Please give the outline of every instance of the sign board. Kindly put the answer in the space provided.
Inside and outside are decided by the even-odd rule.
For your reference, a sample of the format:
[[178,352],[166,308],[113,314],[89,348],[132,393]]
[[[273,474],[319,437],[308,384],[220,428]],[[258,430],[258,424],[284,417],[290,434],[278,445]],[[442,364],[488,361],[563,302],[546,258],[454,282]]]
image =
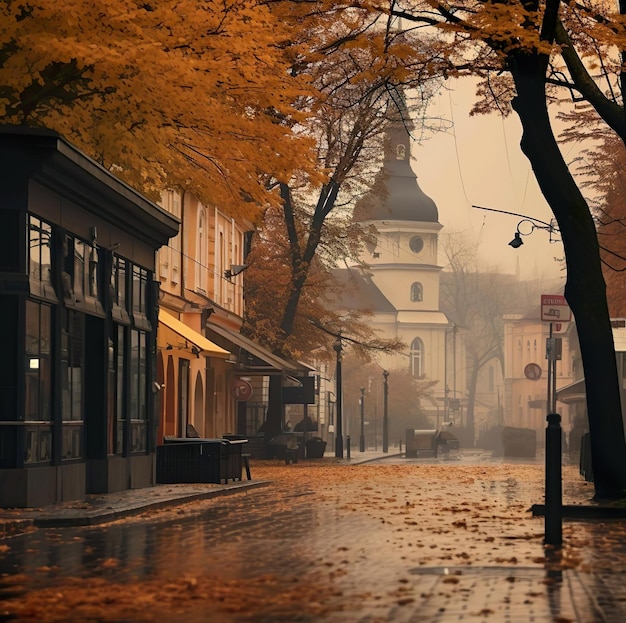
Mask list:
[[541,320],[556,323],[560,323],[569,322],[571,319],[571,311],[564,296],[560,295],[541,295]]
[[244,379],[238,378],[233,381],[232,386],[232,394],[235,399],[239,401],[246,401],[250,399],[252,395],[253,391],[252,386],[250,382]]
[[315,404],[315,377],[311,376],[312,377],[297,377],[297,380],[302,384],[298,386],[287,386],[282,388],[282,392],[283,404]]
[[542,373],[542,369],[540,365],[535,363],[530,363],[525,366],[524,371],[524,375],[527,379],[532,380],[540,380]]

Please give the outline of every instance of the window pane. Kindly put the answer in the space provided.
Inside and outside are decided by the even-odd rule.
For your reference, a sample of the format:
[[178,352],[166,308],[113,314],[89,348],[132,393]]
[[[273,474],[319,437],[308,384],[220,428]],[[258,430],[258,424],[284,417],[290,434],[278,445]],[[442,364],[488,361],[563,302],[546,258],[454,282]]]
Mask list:
[[116,343],[115,348],[116,364],[116,382],[117,386],[116,393],[116,445],[115,450],[117,454],[122,454],[124,446],[124,435],[126,415],[124,399],[124,380],[125,376],[124,359],[124,332],[123,328],[118,326],[116,329]]
[[147,435],[146,420],[146,336],[147,334],[134,330],[131,333],[131,432],[130,448],[132,452],[145,451]]
[[51,461],[52,442],[52,432],[50,426],[31,426],[26,429],[25,452],[25,457],[24,459],[26,463],[47,462]]
[[82,369],[84,342],[84,314],[68,310],[67,317],[67,325],[62,335],[61,367],[62,383],[62,409],[64,421],[82,421],[82,402],[83,394]]
[[74,276],[73,285],[75,300],[79,302],[84,300],[85,263],[86,245],[82,241],[76,240],[74,242]]
[[39,414],[40,387],[39,376],[40,365],[39,352],[40,336],[39,317],[39,305],[32,301],[26,301],[25,312],[26,337],[25,344],[26,351],[25,408],[25,417],[27,421],[34,421],[39,420],[38,414]]
[[38,421],[50,419],[51,387],[50,357],[51,310],[49,306],[27,300],[25,304],[25,367],[25,421]]
[[67,423],[63,425],[62,454],[62,459],[74,459],[82,457],[82,444],[83,428],[82,423]]

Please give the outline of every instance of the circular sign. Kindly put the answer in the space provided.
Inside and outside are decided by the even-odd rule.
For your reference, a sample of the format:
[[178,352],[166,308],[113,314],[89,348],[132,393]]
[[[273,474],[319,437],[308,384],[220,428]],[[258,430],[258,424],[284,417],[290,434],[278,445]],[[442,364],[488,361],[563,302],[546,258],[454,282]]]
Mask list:
[[541,378],[542,372],[542,368],[538,364],[534,363],[530,363],[525,366],[524,370],[524,374],[527,379],[532,380],[537,380]]
[[234,380],[232,386],[232,392],[233,396],[236,400],[243,401],[249,400],[251,398],[253,391],[252,385],[246,380],[238,378]]

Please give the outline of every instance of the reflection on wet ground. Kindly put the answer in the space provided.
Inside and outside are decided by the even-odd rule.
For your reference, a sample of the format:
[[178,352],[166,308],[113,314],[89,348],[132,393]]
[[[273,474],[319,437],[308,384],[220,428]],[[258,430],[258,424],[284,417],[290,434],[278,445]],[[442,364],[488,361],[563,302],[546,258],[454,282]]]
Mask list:
[[[552,621],[559,615],[563,621],[626,621],[621,599],[626,597],[625,531],[623,522],[565,522],[563,552],[547,552],[543,545],[543,518],[531,517],[529,506],[542,500],[541,466],[404,464],[316,467],[305,465],[256,467],[255,476],[275,481],[272,486],[217,500],[209,500],[96,528],[46,529],[5,540],[8,549],[0,554],[0,573],[12,576],[21,573],[25,592],[61,583],[69,577],[104,578],[113,582],[166,580],[190,576],[223,582],[248,581],[251,590],[259,590],[258,610],[224,617],[220,621],[253,621],[257,623],[288,621],[374,622],[483,620],[498,621]],[[591,493],[572,468],[564,468],[564,501],[584,503]],[[185,613],[187,621],[206,620],[206,605],[199,604]],[[270,603],[276,580],[289,599],[287,604]],[[264,589],[259,578],[273,576]]]

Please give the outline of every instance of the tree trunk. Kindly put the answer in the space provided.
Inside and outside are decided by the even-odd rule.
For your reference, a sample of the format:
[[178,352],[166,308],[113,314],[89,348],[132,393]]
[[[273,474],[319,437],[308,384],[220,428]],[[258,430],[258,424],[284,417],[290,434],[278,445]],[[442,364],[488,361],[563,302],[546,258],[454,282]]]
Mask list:
[[475,411],[476,389],[478,380],[478,376],[481,366],[479,362],[475,359],[472,366],[468,387],[468,396],[466,418],[466,425],[471,443],[472,449],[475,445],[475,422],[474,415]]
[[538,56],[513,57],[510,67],[516,86],[517,95],[512,104],[519,117],[523,128],[521,147],[530,162],[541,190],[556,218],[564,246],[567,267],[566,298],[575,316],[585,376],[589,425],[596,498],[624,497],[626,489],[626,445],[621,410],[618,375],[611,327],[596,231],[589,207],[572,177],[560,151],[552,130],[547,108],[545,89],[545,60]]

